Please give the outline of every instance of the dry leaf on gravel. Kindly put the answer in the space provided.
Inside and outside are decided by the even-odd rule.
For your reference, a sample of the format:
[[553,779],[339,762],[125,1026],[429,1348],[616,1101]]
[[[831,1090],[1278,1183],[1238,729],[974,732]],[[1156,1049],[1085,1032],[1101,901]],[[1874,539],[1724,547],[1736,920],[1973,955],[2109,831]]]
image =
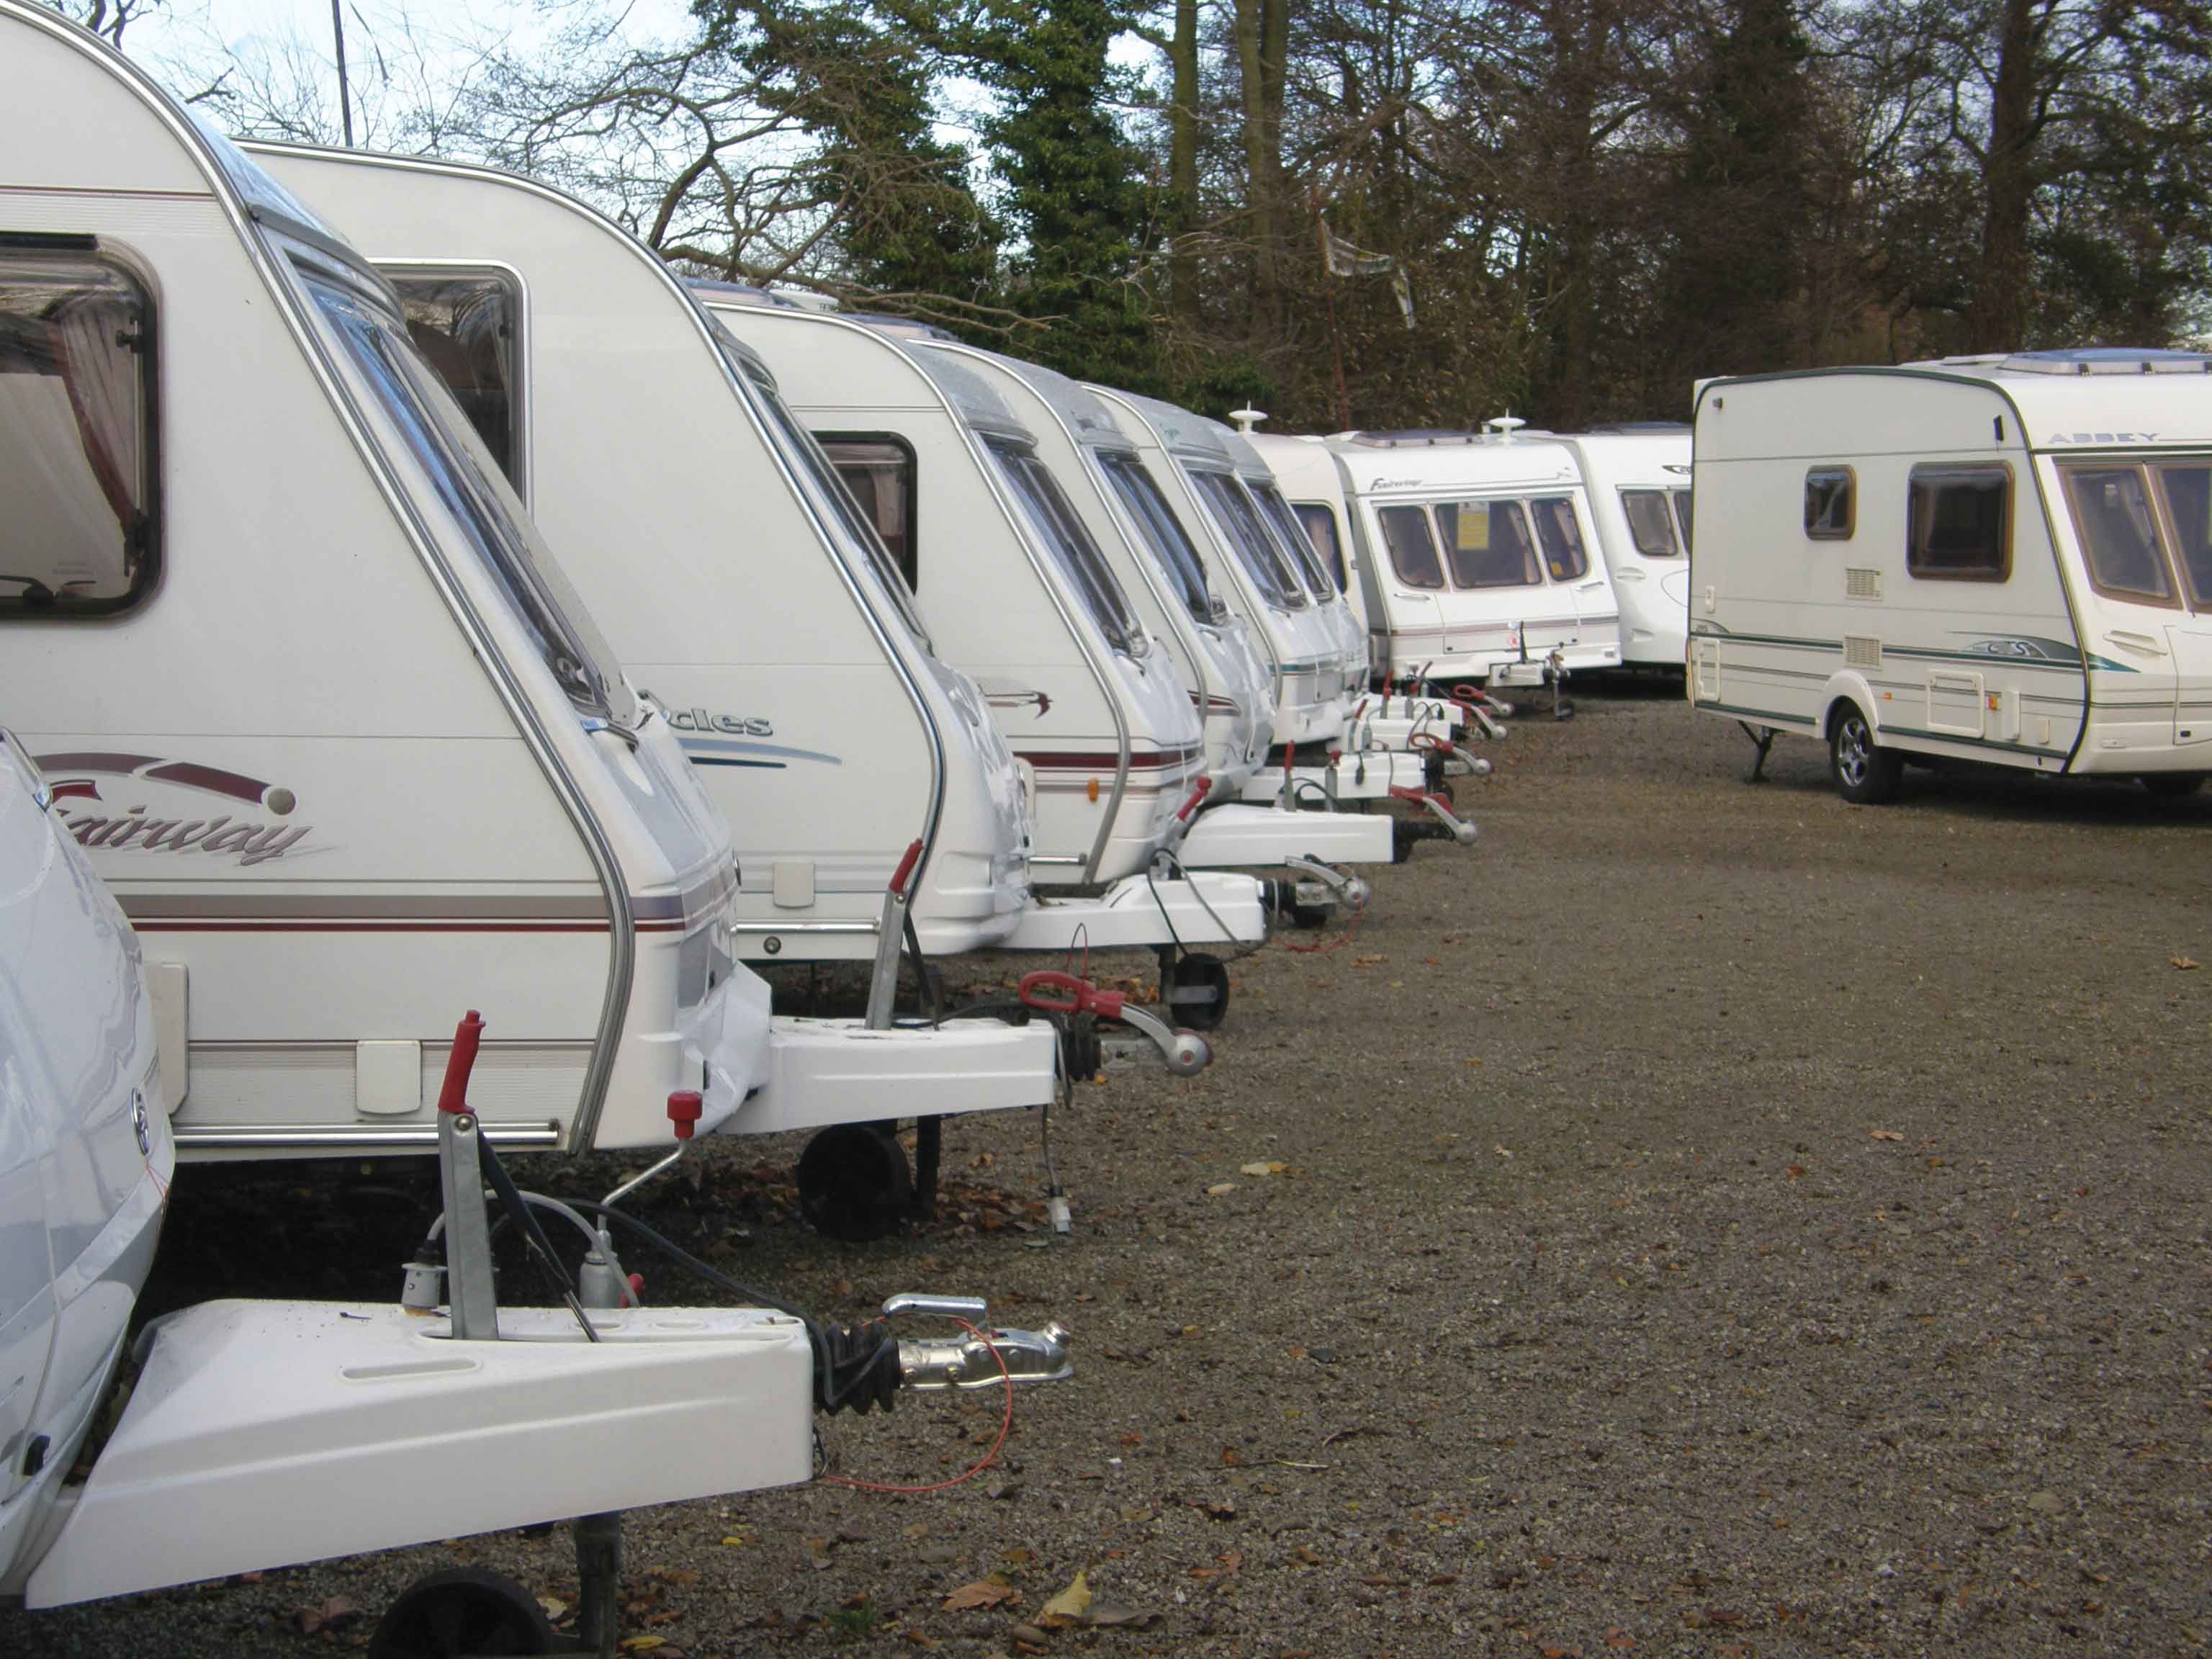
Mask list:
[[1232,1182],[1220,1182],[1210,1185],[1205,1189],[1208,1196],[1218,1196],[1224,1195],[1237,1190],[1237,1183]]
[[1045,1604],[1036,1621],[1038,1626],[1048,1629],[1061,1627],[1083,1621],[1091,1605],[1092,1596],[1085,1571],[1079,1570],[1067,1587]]
[[322,1631],[340,1629],[362,1617],[362,1610],[356,1603],[343,1596],[333,1596],[313,1607],[299,1609],[295,1614],[295,1623],[302,1634],[312,1635]]
[[1904,1139],[1900,1133],[1884,1129],[1876,1129],[1869,1133],[1869,1139],[1877,1141],[1899,1142]]
[[1085,1621],[1093,1627],[1146,1629],[1158,1621],[1159,1615],[1157,1612],[1109,1603],[1094,1605]]
[[2177,955],[2170,958],[2171,965],[2177,969],[2185,970],[2197,969],[2200,966],[2197,962],[2185,956]]
[[1010,1584],[997,1579],[987,1578],[956,1589],[946,1598],[943,1605],[945,1611],[954,1611],[975,1608],[987,1608],[1003,1605],[1018,1599],[1018,1592]]
[[1289,1166],[1282,1161],[1255,1161],[1241,1165],[1239,1173],[1251,1176],[1264,1177],[1284,1173]]

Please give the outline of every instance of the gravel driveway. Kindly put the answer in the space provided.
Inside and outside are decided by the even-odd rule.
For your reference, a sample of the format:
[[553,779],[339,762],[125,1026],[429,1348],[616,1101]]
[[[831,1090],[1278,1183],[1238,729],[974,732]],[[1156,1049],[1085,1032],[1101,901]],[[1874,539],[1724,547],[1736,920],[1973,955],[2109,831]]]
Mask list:
[[[652,1212],[740,1274],[848,1320],[902,1288],[985,1291],[1002,1323],[1062,1319],[1078,1336],[1078,1378],[1023,1394],[1000,1465],[955,1492],[909,1498],[818,1486],[631,1516],[631,1633],[660,1659],[798,1651],[1249,1655],[2188,1651],[2212,1638],[2212,1256],[2206,1252],[2212,940],[2204,900],[2212,799],[2158,805],[2134,788],[1912,773],[1899,807],[1844,807],[1813,744],[1784,741],[1757,788],[1742,736],[1657,691],[1590,692],[1573,722],[1518,721],[1488,785],[1461,787],[1483,840],[1387,872],[1355,938],[1319,954],[1273,946],[1235,966],[1236,1000],[1213,1071],[1187,1085],[1132,1065],[1083,1091],[1054,1137],[1077,1218],[1072,1243],[1030,1231],[1042,1168],[1030,1119],[956,1121],[946,1136],[951,1194],[933,1227],[868,1248],[826,1244],[790,1214],[791,1141],[723,1144]],[[575,1594],[564,1534],[477,1539],[54,1614],[0,1613],[0,1652],[301,1657],[363,1644],[375,1610],[409,1577],[462,1560],[500,1567],[559,1603]],[[334,1202],[284,1176],[189,1171],[155,1297],[242,1291],[390,1296],[420,1212],[364,1187]],[[827,1455],[847,1474],[912,1483],[957,1474],[996,1433],[997,1396],[824,1423]],[[1044,1605],[1084,1572],[1091,1626],[1038,1628]],[[662,1297],[698,1297],[672,1273],[636,1259]],[[538,1176],[592,1189],[609,1164]],[[1141,977],[1147,957],[1096,964]]]

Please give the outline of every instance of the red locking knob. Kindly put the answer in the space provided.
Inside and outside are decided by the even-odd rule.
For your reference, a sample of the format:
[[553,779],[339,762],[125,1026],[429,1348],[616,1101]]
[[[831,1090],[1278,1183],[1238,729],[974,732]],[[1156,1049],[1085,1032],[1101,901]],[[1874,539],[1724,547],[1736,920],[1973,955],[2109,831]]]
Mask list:
[[686,1141],[693,1137],[696,1126],[703,1115],[702,1095],[697,1091],[680,1090],[671,1092],[667,1097],[666,1112],[677,1139]]

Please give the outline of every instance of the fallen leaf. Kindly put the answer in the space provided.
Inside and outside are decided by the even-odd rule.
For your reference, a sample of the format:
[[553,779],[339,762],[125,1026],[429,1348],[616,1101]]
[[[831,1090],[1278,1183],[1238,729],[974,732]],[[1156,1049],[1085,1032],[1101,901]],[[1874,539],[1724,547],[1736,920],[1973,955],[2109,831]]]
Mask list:
[[630,1653],[649,1652],[665,1645],[665,1638],[653,1635],[641,1635],[623,1638],[618,1644],[622,1651]]
[[1250,1176],[1263,1177],[1282,1174],[1289,1167],[1283,1161],[1256,1161],[1241,1165],[1239,1173]]
[[325,1630],[337,1630],[360,1618],[362,1611],[356,1603],[343,1596],[332,1596],[315,1607],[300,1609],[295,1615],[295,1620],[301,1633],[312,1635]]
[[1794,1164],[1786,1167],[1785,1174],[1789,1179],[1795,1180],[1801,1178],[1808,1172],[1805,1166]]
[[568,1610],[568,1604],[558,1598],[549,1595],[540,1595],[535,1599],[549,1621],[557,1622]]
[[1604,1639],[1608,1647],[1622,1650],[1633,1649],[1637,1644],[1635,1638],[1622,1629],[1615,1627],[1607,1631]]
[[1056,1628],[1082,1621],[1091,1607],[1092,1598],[1085,1571],[1079,1571],[1066,1588],[1047,1602],[1037,1617],[1036,1624],[1046,1628]]
[[1877,1129],[1870,1132],[1869,1139],[1877,1141],[1887,1141],[1896,1142],[1903,1140],[1903,1137],[1900,1133],[1889,1130]]
[[1224,1195],[1236,1190],[1237,1183],[1231,1182],[1220,1182],[1210,1185],[1205,1189],[1207,1195],[1212,1196]]
[[949,1611],[998,1607],[1018,1600],[1018,1593],[1012,1585],[1000,1581],[987,1578],[962,1586],[951,1593],[943,1604],[944,1609]]
[[2185,956],[2176,956],[2170,958],[2171,965],[2177,969],[2185,970],[2192,970],[2200,967],[2197,962]]
[[1092,1627],[1149,1628],[1160,1617],[1157,1612],[1118,1605],[1100,1603],[1094,1606],[1090,1612],[1087,1621]]

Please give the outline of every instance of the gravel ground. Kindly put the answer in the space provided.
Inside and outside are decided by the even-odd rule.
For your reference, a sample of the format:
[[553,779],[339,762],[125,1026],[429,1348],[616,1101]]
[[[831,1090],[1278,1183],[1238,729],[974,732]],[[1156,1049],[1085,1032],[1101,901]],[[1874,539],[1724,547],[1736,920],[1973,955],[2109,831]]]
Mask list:
[[[817,1486],[632,1516],[630,1632],[661,1659],[790,1651],[1251,1655],[2189,1651],[2212,1638],[2212,1333],[2206,1231],[2212,972],[2202,864],[2212,799],[2156,805],[2133,787],[1913,773],[1899,807],[1842,806],[1811,744],[1778,745],[1765,786],[1745,787],[1749,744],[1665,695],[1630,688],[1586,695],[1573,722],[1520,721],[1489,784],[1461,789],[1484,834],[1471,854],[1431,848],[1384,876],[1357,937],[1325,954],[1271,948],[1242,963],[1215,1069],[1191,1084],[1118,1067],[1056,1125],[1055,1149],[1077,1207],[1072,1243],[1028,1231],[1042,1171],[1030,1121],[962,1120],[947,1132],[948,1201],[933,1227],[872,1247],[827,1244],[791,1216],[787,1141],[720,1145],[653,1213],[741,1274],[848,1320],[902,1288],[988,1292],[1002,1322],[1066,1322],[1079,1346],[1074,1381],[1024,1393],[1000,1464],[956,1492],[906,1498]],[[372,1613],[408,1578],[459,1561],[495,1565],[561,1602],[575,1595],[564,1534],[475,1539],[53,1614],[0,1613],[0,1652],[300,1656],[363,1644]],[[313,1206],[279,1178],[194,1170],[182,1179],[156,1300],[240,1289],[386,1296],[418,1212],[368,1188]],[[985,1450],[998,1425],[994,1395],[823,1425],[836,1468],[890,1482],[944,1479]],[[1079,1571],[1113,1624],[1041,1631],[1034,1621]],[[541,1172],[586,1190],[606,1170]]]

